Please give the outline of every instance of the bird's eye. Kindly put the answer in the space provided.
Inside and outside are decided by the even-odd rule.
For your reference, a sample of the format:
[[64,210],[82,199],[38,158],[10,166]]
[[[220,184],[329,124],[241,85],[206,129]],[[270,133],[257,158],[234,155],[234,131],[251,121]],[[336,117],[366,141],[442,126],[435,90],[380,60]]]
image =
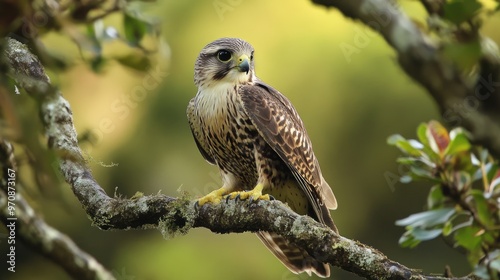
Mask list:
[[251,62],[252,60],[253,62],[254,54],[252,51],[250,58]]
[[226,62],[230,60],[231,58],[232,57],[230,52],[225,50],[222,50],[217,53],[217,58],[222,62]]

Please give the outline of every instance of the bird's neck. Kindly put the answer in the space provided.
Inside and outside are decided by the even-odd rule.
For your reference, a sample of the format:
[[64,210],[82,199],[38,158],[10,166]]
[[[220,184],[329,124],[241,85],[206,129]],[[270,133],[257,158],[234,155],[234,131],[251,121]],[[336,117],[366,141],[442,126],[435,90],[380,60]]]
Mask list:
[[223,82],[219,82],[205,87],[200,87],[197,94],[196,99],[198,109],[199,108],[203,108],[202,112],[206,113],[206,117],[212,117],[224,115],[230,102],[236,98],[237,96],[238,85],[233,83]]

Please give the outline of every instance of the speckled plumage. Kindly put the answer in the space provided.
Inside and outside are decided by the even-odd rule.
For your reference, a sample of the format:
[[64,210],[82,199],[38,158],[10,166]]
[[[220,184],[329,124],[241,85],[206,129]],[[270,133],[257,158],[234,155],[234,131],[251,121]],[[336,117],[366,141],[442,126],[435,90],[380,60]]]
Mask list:
[[[255,74],[253,58],[254,48],[244,40],[233,38],[221,38],[207,45],[198,56],[195,66],[195,83],[198,87],[198,92],[188,105],[187,115],[195,141],[203,157],[209,162],[218,166],[222,175],[223,186],[215,195],[207,196],[207,201],[213,202],[216,195],[239,191],[249,191],[261,185],[263,194],[269,194],[288,205],[299,214],[308,215],[337,231],[328,209],[335,209],[337,204],[333,193],[323,177],[317,160],[313,152],[311,143],[304,126],[293,105],[280,93],[257,78]],[[258,236],[269,249],[294,273],[313,272],[326,278],[329,274],[329,266],[317,261],[305,252],[276,234],[259,231]]]

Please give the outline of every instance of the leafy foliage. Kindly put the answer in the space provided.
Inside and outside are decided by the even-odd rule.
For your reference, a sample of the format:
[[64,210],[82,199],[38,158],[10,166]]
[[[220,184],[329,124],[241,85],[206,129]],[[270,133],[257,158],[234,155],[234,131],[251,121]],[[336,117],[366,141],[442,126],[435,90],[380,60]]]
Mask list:
[[476,67],[485,51],[485,42],[488,40],[480,34],[480,29],[487,20],[498,12],[500,5],[499,1],[492,2],[476,0],[446,0],[441,2],[426,1],[422,1],[429,14],[426,24],[420,23],[422,26],[426,26],[429,33],[439,39],[441,46],[441,54],[444,59],[452,62],[460,69],[469,74],[477,70]]
[[[155,52],[158,45],[160,32],[159,21],[143,15],[140,11],[141,6],[137,3],[116,0],[110,1],[93,0],[85,1],[68,1],[61,3],[54,1],[43,1],[37,5],[31,5],[30,1],[23,0],[19,1],[7,1],[0,14],[0,37],[11,36],[22,42],[27,42],[33,51],[42,61],[46,67],[61,70],[71,66],[71,62],[44,48],[42,38],[44,34],[54,33],[67,37],[76,44],[82,57],[95,72],[101,71],[108,61],[115,61],[127,67],[137,70],[144,71],[150,68],[151,53]],[[117,42],[129,48],[129,53],[120,55],[103,55],[105,43]],[[107,23],[111,15],[122,19],[121,24],[117,24],[115,20],[111,25]]]
[[[140,13],[142,7],[136,3],[121,1],[103,1],[99,0],[79,1],[67,1],[63,3],[56,1],[41,1],[36,5],[32,5],[31,1],[21,0],[2,2],[0,10],[0,50],[4,50],[7,43],[6,37],[11,37],[26,44],[41,61],[45,68],[61,72],[83,60],[94,72],[100,72],[111,60],[131,69],[144,73],[151,68],[151,63],[155,62],[154,51],[163,45],[158,43],[160,33],[159,22]],[[56,156],[44,148],[45,144],[39,140],[42,129],[41,125],[33,121],[33,116],[38,114],[33,100],[26,100],[23,95],[24,89],[17,84],[2,62],[0,68],[0,103],[0,137],[12,140],[24,140],[23,148],[27,150],[27,157],[32,165],[39,189],[47,190],[47,186],[53,186],[59,181]],[[74,57],[64,57],[55,51],[52,45],[44,45],[49,34],[64,37],[69,44],[75,44],[79,52],[75,52]],[[8,129],[4,127],[4,118],[9,123],[19,125],[11,125]],[[93,135],[79,139],[85,141],[91,141]],[[18,96],[7,94],[18,91]],[[114,44],[107,48],[107,44]]]
[[421,180],[433,183],[427,201],[427,211],[414,214],[395,223],[405,227],[406,231],[399,241],[402,246],[413,248],[423,241],[433,239],[439,236],[451,239],[453,246],[464,250],[471,265],[475,266],[475,274],[484,278],[499,279],[500,267],[500,200],[500,171],[498,162],[489,155],[487,150],[471,145],[465,131],[459,127],[448,132],[437,120],[419,125],[417,132],[418,140],[406,139],[400,135],[389,136],[388,143],[398,148],[405,155],[396,160],[407,168],[408,172],[399,180],[404,183]]

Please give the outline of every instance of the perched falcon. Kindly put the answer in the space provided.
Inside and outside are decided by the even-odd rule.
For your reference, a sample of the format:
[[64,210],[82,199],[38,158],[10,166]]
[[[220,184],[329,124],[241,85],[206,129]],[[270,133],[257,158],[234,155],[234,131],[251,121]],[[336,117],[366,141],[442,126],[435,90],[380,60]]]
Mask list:
[[[254,66],[254,49],[248,42],[235,38],[221,38],[205,46],[196,59],[194,81],[198,89],[196,96],[190,101],[187,110],[188,119],[196,143],[203,157],[210,163],[218,166],[221,173],[223,186],[198,200],[199,206],[208,203],[219,203],[224,197],[255,200],[275,198],[285,203],[298,214],[307,215],[337,231],[328,209],[338,207],[334,194],[322,175],[319,164],[313,152],[311,143],[303,123],[290,101],[279,92],[256,77]],[[258,232],[258,236],[280,261],[294,273],[313,272],[322,277],[328,277],[330,273],[329,266],[316,260],[303,250],[276,234],[268,232]]]

